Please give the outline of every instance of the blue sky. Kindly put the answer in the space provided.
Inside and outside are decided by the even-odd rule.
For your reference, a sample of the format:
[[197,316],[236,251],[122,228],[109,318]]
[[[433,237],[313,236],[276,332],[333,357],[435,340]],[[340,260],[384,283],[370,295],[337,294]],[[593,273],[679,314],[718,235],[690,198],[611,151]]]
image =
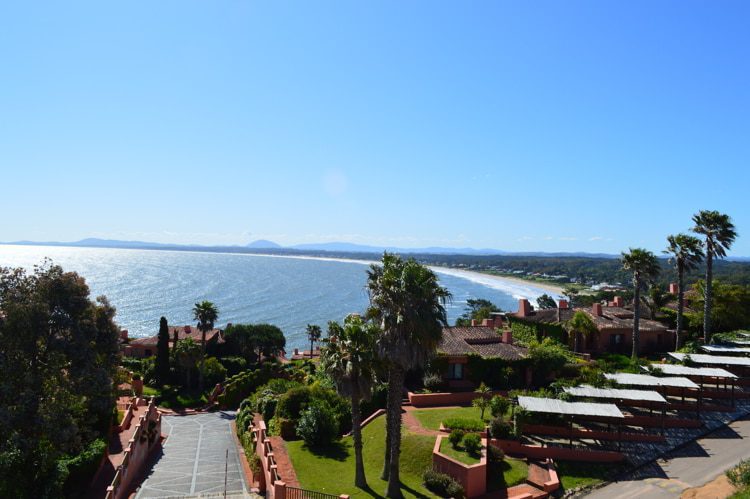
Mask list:
[[633,245],[661,251],[666,234],[688,229],[692,213],[713,208],[731,214],[740,234],[732,254],[750,256],[750,28],[750,4],[744,1],[596,2],[127,2],[4,2],[0,8],[0,164],[2,182],[0,240],[73,240],[91,236],[181,243],[240,244],[262,237],[285,244],[339,240],[380,245],[490,247],[511,250],[617,252]]

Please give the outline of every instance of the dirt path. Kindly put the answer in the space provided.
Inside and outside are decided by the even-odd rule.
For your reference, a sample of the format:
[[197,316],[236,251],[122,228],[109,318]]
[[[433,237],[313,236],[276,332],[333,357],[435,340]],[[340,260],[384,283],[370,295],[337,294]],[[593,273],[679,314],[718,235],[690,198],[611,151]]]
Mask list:
[[729,481],[726,475],[722,474],[710,482],[702,486],[688,489],[683,492],[681,496],[682,499],[711,499],[724,498],[728,497],[737,490]]

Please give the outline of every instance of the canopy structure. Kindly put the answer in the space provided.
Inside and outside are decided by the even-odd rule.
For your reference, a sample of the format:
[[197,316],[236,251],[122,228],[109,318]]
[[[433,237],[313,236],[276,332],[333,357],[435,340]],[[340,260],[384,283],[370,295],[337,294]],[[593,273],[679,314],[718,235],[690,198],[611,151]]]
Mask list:
[[616,405],[612,404],[581,402],[567,402],[555,399],[518,396],[518,404],[524,409],[530,412],[536,413],[559,414],[573,416],[591,416],[624,419],[624,416]]
[[641,401],[663,403],[667,403],[667,401],[662,395],[655,391],[607,388],[599,388],[588,385],[580,385],[582,386],[564,388],[565,392],[576,397],[581,397],[605,399],[611,399],[627,401]]
[[605,378],[613,380],[620,385],[631,386],[649,386],[670,387],[683,388],[698,389],[699,387],[695,382],[683,377],[659,377],[641,374],[621,373],[616,373],[612,374],[605,374]]
[[745,347],[726,345],[705,345],[700,347],[702,350],[711,354],[722,354],[724,353],[729,354],[750,354],[750,347]]
[[731,379],[737,378],[737,376],[730,372],[720,368],[696,367],[691,367],[675,364],[660,364],[654,363],[649,367],[660,370],[663,373],[670,376],[692,376],[707,377]]
[[687,357],[693,362],[699,364],[716,365],[733,366],[750,367],[750,358],[746,357],[741,357],[723,356],[703,354],[690,354],[671,352],[668,354],[673,358],[681,362]]

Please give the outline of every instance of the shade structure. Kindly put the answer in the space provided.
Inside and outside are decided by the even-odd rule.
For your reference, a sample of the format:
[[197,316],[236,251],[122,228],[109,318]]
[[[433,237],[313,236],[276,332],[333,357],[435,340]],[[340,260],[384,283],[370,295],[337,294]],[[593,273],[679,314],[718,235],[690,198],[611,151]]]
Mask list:
[[642,401],[663,403],[667,402],[665,398],[656,391],[648,390],[619,389],[613,388],[599,388],[588,385],[580,385],[582,386],[564,388],[564,391],[573,396],[580,397],[621,400],[628,401]]
[[739,366],[750,367],[750,357],[737,357],[702,354],[687,354],[674,352],[670,352],[669,355],[673,358],[681,362],[688,356],[691,361],[698,364],[731,366]]
[[750,347],[741,346],[723,345],[705,345],[700,347],[702,350],[710,354],[726,354],[745,355],[750,354]]
[[692,367],[675,364],[659,364],[655,363],[650,366],[653,369],[658,369],[664,374],[671,376],[694,376],[720,378],[733,379],[738,377],[734,374],[720,368],[698,367]]
[[624,416],[615,404],[580,402],[567,402],[556,399],[519,396],[518,401],[519,405],[524,409],[530,412],[536,413],[559,414],[573,416],[591,416],[624,419]]
[[695,382],[683,377],[660,377],[640,374],[624,373],[614,373],[612,374],[605,374],[605,378],[613,380],[620,385],[629,386],[648,386],[671,387],[698,389],[699,387]]

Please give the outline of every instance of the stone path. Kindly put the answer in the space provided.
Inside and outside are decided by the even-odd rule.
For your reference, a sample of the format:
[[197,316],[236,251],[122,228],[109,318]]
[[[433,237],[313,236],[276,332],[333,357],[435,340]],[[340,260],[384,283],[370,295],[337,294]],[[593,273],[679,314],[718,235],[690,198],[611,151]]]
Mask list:
[[[438,436],[436,435],[445,434],[437,430],[425,429],[414,414],[414,411],[419,410],[430,410],[430,408],[424,408],[418,409],[410,405],[408,406],[402,406],[403,411],[402,414],[402,425],[409,431],[416,434]],[[449,409],[453,407],[438,407],[434,409]],[[458,406],[454,407],[458,408]]]
[[225,485],[225,468],[227,493],[245,495],[247,491],[245,485],[245,478],[240,465],[238,450],[229,424],[236,418],[234,412],[217,412],[182,416],[162,416],[162,433],[167,435],[161,455],[137,493],[136,499],[178,497],[223,494]]

